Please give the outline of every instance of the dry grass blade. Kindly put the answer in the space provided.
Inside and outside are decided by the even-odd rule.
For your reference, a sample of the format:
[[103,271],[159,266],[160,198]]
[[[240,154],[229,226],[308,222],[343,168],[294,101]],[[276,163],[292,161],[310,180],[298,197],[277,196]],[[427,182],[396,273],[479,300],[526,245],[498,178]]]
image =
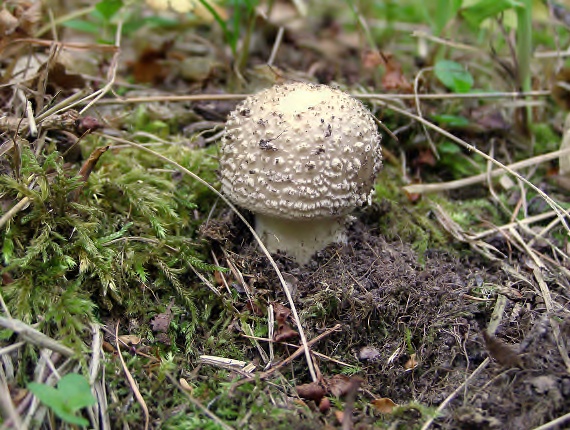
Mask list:
[[258,235],[253,227],[249,224],[245,218],[233,204],[222,194],[206,181],[201,178],[197,175],[179,164],[157,152],[131,141],[113,136],[100,134],[106,138],[126,144],[148,153],[174,166],[182,172],[204,185],[222,199],[228,206],[240,219],[246,226],[251,233],[263,252],[267,257],[272,267],[275,271],[278,277],[286,295],[296,322],[304,349],[305,354],[309,370],[313,381],[317,380],[316,374],[305,334],[289,288],[283,276],[276,263]]
[[[496,177],[506,173],[501,169],[497,169],[487,172],[457,180],[433,184],[415,184],[402,187],[407,193],[429,193],[456,189],[488,181],[488,179]],[[554,151],[549,153],[530,158],[506,166],[512,170],[516,170],[532,166],[559,158],[560,156],[570,154],[570,148]]]
[[433,208],[436,218],[443,228],[457,240],[461,242],[467,243],[474,249],[487,258],[494,260],[504,258],[504,255],[495,247],[481,240],[472,237],[468,234],[454,221],[451,218],[440,205],[435,204]]
[[[527,179],[513,170],[513,169],[496,160],[492,157],[460,138],[417,115],[413,114],[390,103],[378,101],[388,108],[393,110],[398,113],[422,123],[463,147],[478,154],[486,160],[494,164],[515,177],[535,191],[555,212],[560,221],[566,230],[570,233],[570,227],[565,218],[567,215],[565,210],[549,196],[543,191]],[[487,172],[484,177],[487,177]]]
[[4,417],[4,422],[2,428],[6,428],[23,429],[24,427],[19,415],[16,410],[12,401],[9,388],[7,383],[6,376],[1,365],[0,368],[0,412],[1,410]]
[[553,429],[562,428],[561,425],[567,423],[570,419],[570,413],[568,413],[555,419],[545,424],[535,428],[532,430],[549,430]]
[[65,356],[74,356],[76,352],[46,335],[38,331],[21,321],[11,318],[0,317],[0,326],[13,331],[21,335],[25,340],[42,348],[46,348],[59,353]]
[[115,335],[116,347],[118,352],[118,356],[130,386],[135,396],[143,411],[145,418],[144,430],[148,429],[150,417],[147,405],[139,390],[136,382],[130,373],[122,356],[122,353],[120,347],[118,333],[119,323],[117,323],[115,331]]
[[202,412],[225,430],[233,430],[233,428],[224,422],[195,398],[191,396],[188,390],[184,389],[176,379],[170,374],[166,372],[166,376],[170,379],[171,383],[177,387],[189,400],[192,404],[202,411]]

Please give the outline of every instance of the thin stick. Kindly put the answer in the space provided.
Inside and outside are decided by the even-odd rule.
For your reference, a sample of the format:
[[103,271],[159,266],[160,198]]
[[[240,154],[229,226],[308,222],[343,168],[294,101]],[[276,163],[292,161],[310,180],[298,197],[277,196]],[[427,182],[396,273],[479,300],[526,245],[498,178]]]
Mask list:
[[3,429],[5,424],[7,428],[11,428],[19,430],[24,428],[21,420],[15,408],[12,400],[10,395],[10,391],[7,382],[2,366],[0,366],[0,409],[3,413],[5,421],[2,427]]
[[568,413],[555,419],[551,421],[533,429],[534,430],[549,430],[555,428],[556,428],[560,425],[567,422],[568,421],[570,421],[570,413]]
[[139,390],[138,385],[134,379],[129,371],[123,358],[119,343],[118,328],[119,330],[119,323],[117,323],[115,331],[115,339],[117,352],[127,379],[132,390],[134,394],[144,413],[145,421],[144,430],[148,430],[150,416],[146,403]]
[[170,373],[166,372],[166,376],[170,379],[171,383],[177,387],[190,401],[191,403],[203,412],[203,413],[214,421],[224,429],[227,430],[233,430],[233,428],[224,422],[211,411],[196,399],[190,395]]
[[278,30],[275,41],[273,46],[272,51],[268,60],[267,63],[268,66],[273,66],[278,50],[281,44],[282,39],[284,34],[284,28],[282,25]]
[[20,211],[30,202],[30,198],[29,197],[25,197],[21,200],[3,215],[0,219],[0,228],[16,214]]
[[7,318],[0,316],[0,325],[21,335],[26,340],[42,348],[46,348],[66,356],[75,356],[75,351],[65,346],[21,321],[13,318]]
[[80,112],[81,115],[87,110],[107,93],[111,90],[115,82],[116,76],[116,72],[118,68],[120,53],[121,36],[122,28],[122,21],[118,22],[115,38],[115,46],[116,50],[114,54],[110,65],[109,74],[109,82],[101,89],[94,93],[94,97],[92,101],[87,104]]
[[[350,94],[356,98],[366,100],[405,100],[414,99],[429,100],[452,99],[484,99],[507,98],[517,98],[522,96],[531,97],[545,97],[551,94],[551,90],[538,90],[527,92],[502,92],[472,93],[416,94],[361,93]],[[99,100],[97,105],[146,103],[153,102],[179,102],[210,101],[243,100],[251,94],[195,94],[193,95],[172,95],[150,96],[119,98]]]
[[471,239],[476,240],[481,239],[485,237],[503,230],[506,230],[521,225],[525,225],[551,218],[556,215],[556,211],[548,211],[548,212],[525,218],[523,220],[519,220],[500,226],[496,226],[490,229],[474,234],[470,236]]
[[511,168],[496,160],[474,146],[432,123],[424,119],[405,110],[386,102],[380,102],[389,108],[403,115],[416,120],[424,124],[465,148],[478,154],[486,160],[491,162],[526,184],[541,196],[551,207],[555,212],[567,231],[570,232],[570,228],[565,218],[566,214],[564,209],[543,191],[521,175],[516,172]]
[[194,173],[167,157],[159,153],[134,142],[124,139],[104,134],[95,133],[112,140],[127,144],[138,149],[148,153],[174,166],[181,171],[208,188],[223,200],[228,206],[246,226],[252,234],[262,251],[267,257],[272,267],[275,271],[280,281],[289,302],[301,339],[305,353],[307,363],[312,380],[316,383],[317,379],[316,374],[308,346],[307,340],[289,288],[283,276],[276,263],[258,235],[253,228],[235,206],[231,203],[227,197],[222,194],[209,183]]
[[[430,193],[461,188],[479,183],[484,182],[489,178],[493,178],[505,173],[504,169],[497,169],[487,172],[457,180],[447,182],[431,184],[415,184],[402,187],[407,193]],[[560,156],[570,154],[570,147],[564,149],[555,151],[526,159],[509,165],[505,166],[512,170],[516,170],[537,165],[554,159],[558,159]]]

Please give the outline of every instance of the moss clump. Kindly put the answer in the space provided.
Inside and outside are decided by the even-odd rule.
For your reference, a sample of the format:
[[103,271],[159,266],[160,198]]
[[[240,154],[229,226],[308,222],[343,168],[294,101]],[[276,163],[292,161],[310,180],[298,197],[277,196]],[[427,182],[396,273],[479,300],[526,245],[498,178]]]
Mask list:
[[[195,199],[205,191],[193,188],[193,184],[178,178],[149,157],[132,150],[110,150],[102,158],[86,184],[77,173],[78,166],[68,168],[59,152],[36,154],[29,146],[23,146],[18,176],[14,169],[0,175],[0,194],[5,207],[12,207],[25,197],[30,202],[5,224],[1,232],[3,274],[5,281],[2,292],[12,316],[31,324],[39,323],[38,329],[79,349],[82,343],[82,333],[89,322],[97,320],[96,310],[107,312],[115,308],[130,315],[143,315],[156,304],[154,300],[162,294],[182,297],[184,305],[195,306],[191,291],[184,289],[183,278],[190,265],[204,271],[216,268],[203,262],[201,248],[196,240]],[[189,156],[190,151],[178,146],[176,160],[189,165],[199,159],[200,155]]]

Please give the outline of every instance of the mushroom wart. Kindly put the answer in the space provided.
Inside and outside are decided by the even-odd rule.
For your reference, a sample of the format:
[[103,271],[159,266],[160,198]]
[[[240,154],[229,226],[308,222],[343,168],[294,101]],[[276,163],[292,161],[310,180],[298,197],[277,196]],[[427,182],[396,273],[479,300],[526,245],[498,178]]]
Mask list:
[[223,193],[236,204],[253,212],[256,218],[255,230],[271,252],[284,251],[301,264],[306,264],[314,253],[334,242],[346,243],[346,229],[347,217],[353,209],[371,200],[374,181],[381,164],[380,136],[373,116],[362,103],[342,91],[323,85],[300,83],[290,83],[269,88],[247,98],[229,115],[220,151],[220,174]]

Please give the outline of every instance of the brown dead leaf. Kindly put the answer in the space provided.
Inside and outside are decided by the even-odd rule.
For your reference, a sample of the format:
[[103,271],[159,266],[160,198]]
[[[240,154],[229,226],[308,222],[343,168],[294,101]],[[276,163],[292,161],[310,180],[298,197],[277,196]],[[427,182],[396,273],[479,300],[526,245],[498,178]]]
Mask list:
[[81,117],[76,120],[74,126],[75,124],[75,131],[81,135],[89,133],[98,130],[104,126],[95,117],[91,116],[84,116],[86,117]]
[[154,317],[151,321],[152,329],[154,332],[165,333],[167,332],[171,322],[172,318],[172,313],[171,308],[174,302],[173,299],[168,306],[165,312],[159,314]]
[[319,411],[322,413],[326,413],[330,410],[331,406],[331,403],[329,398],[325,397],[323,397],[319,403]]
[[328,390],[332,395],[336,397],[340,397],[346,395],[350,391],[352,387],[351,378],[345,375],[337,374],[326,380]]
[[134,63],[130,64],[135,81],[141,83],[150,83],[157,84],[162,82],[168,76],[168,71],[164,64],[166,58],[173,45],[173,41],[168,40],[163,42],[161,46],[157,48],[153,47],[145,47]]
[[273,304],[274,307],[275,319],[277,323],[277,330],[273,340],[278,341],[284,341],[298,337],[299,333],[289,325],[286,320],[291,314],[291,310],[277,302]]
[[134,335],[121,335],[123,336],[119,336],[119,339],[127,345],[130,346],[136,345],[140,343],[142,339],[138,336]]
[[99,159],[109,148],[109,146],[105,146],[97,148],[91,153],[89,157],[82,166],[79,172],[79,174],[84,182],[87,182],[88,178],[89,178],[90,174],[96,165]]
[[400,63],[396,61],[392,54],[384,52],[385,53],[380,53],[385,68],[385,72],[382,78],[382,84],[384,89],[388,91],[392,90],[407,93],[413,92],[413,88],[403,74],[402,67]]
[[106,352],[110,353],[114,353],[115,351],[115,350],[114,346],[110,343],[106,341],[103,341],[102,346],[103,350]]
[[339,423],[343,423],[344,418],[344,414],[343,411],[337,410],[335,410],[334,413],[336,418]]
[[393,409],[398,405],[391,400],[392,399],[386,398],[378,398],[380,399],[375,399],[371,401],[371,403],[375,409],[377,411],[384,414],[389,414],[393,412]]
[[275,317],[276,321],[284,321],[290,316],[291,312],[291,310],[286,307],[278,302],[274,302],[273,305]]
[[385,63],[379,51],[377,50],[368,50],[363,53],[361,59],[363,67],[366,69],[374,69]]
[[184,378],[180,378],[179,381],[180,384],[182,388],[190,393],[194,392],[193,391],[193,387],[190,386],[188,382]]
[[3,7],[0,11],[0,35],[2,38],[9,35],[14,32],[17,27],[18,27],[19,21],[15,16]]
[[412,355],[411,353],[410,359],[406,362],[404,366],[407,371],[412,370],[417,367],[419,363],[418,362],[416,358],[416,354],[414,352]]
[[570,92],[567,86],[570,82],[570,67],[562,67],[557,73],[552,84],[551,94],[553,98],[559,106],[567,110],[570,110]]
[[[109,146],[97,148],[91,153],[89,157],[84,163],[78,173],[84,183],[87,182],[90,175],[92,171],[95,167],[100,157],[108,150]],[[83,187],[80,187],[70,192],[68,197],[70,201],[76,201],[79,197],[80,194]],[[69,152],[70,147],[66,150]]]
[[482,332],[485,344],[490,356],[503,366],[512,367],[516,367],[523,368],[522,360],[519,354],[515,351],[513,347],[496,338],[496,337],[490,334],[485,329]]
[[325,389],[317,382],[311,382],[313,383],[303,384],[296,387],[297,393],[301,398],[308,400],[314,400],[318,404],[323,398],[325,394]]
[[[62,63],[57,62],[50,64],[48,71],[48,84],[59,90],[68,90],[85,87],[86,83],[83,77],[79,74],[68,73],[65,66]],[[40,72],[46,69],[46,64],[44,64],[37,70]]]
[[376,359],[379,358],[380,354],[379,350],[376,348],[370,346],[366,346],[362,348],[361,348],[358,354],[358,359],[362,361],[371,361]]

